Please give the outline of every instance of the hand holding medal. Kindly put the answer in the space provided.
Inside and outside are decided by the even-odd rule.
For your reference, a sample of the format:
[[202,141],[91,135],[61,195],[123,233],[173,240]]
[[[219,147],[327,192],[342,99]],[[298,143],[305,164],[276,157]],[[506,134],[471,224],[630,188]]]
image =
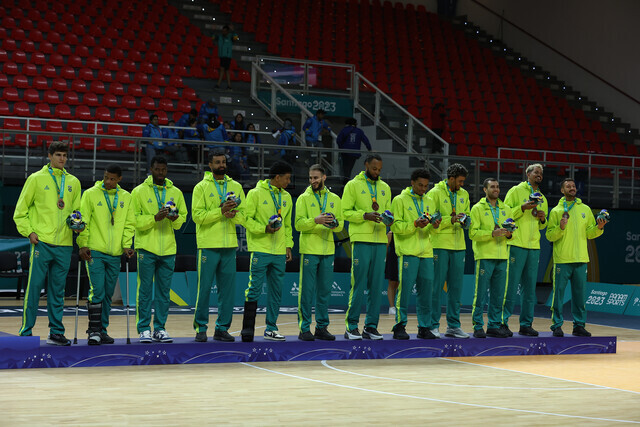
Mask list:
[[167,201],[164,206],[164,207],[167,211],[166,217],[172,221],[178,218],[179,214],[176,204],[172,201]]
[[67,217],[66,222],[67,226],[71,229],[78,233],[84,230],[86,224],[83,222],[81,213],[77,210],[75,210]]

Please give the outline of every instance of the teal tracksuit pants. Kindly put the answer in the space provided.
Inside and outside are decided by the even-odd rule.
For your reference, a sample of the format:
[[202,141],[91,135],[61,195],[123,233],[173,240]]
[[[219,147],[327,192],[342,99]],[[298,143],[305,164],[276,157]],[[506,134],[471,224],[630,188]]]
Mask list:
[[121,268],[121,257],[108,255],[95,250],[91,250],[92,259],[89,261],[85,261],[88,273],[90,285],[88,300],[89,304],[102,304],[102,313],[101,317],[102,327],[102,332],[106,334],[109,323],[109,316],[112,302],[112,298]]
[[414,256],[401,256],[398,258],[399,286],[396,295],[395,301],[396,311],[396,325],[401,325],[406,327],[407,321],[407,312],[410,294],[415,283],[417,292],[416,301],[416,309],[418,324],[418,328],[430,328],[431,324],[431,300],[433,292],[434,265],[433,258],[421,258]]
[[508,265],[507,260],[487,259],[476,260],[476,270],[475,291],[472,309],[472,318],[474,329],[482,329],[484,325],[483,316],[483,312],[487,296],[487,291],[489,291],[489,303],[487,312],[488,320],[488,328],[499,328],[501,324],[501,315],[507,277],[507,269]]
[[[536,294],[536,288],[540,249],[528,249],[510,245],[509,253],[508,280],[502,310],[501,322],[506,325],[513,311],[516,302],[520,303],[521,309],[519,321],[521,327],[531,327],[533,322],[535,305],[537,301]],[[518,298],[518,286],[520,290]]]
[[215,279],[217,288],[218,316],[216,323],[216,330],[227,331],[231,325],[233,313],[234,294],[236,275],[236,248],[214,248],[210,249],[198,249],[198,274],[197,295],[193,326],[196,332],[203,332],[207,331],[209,319],[209,304],[212,285]]
[[140,333],[146,330],[150,330],[152,301],[154,308],[154,321],[153,319],[154,330],[164,330],[168,314],[170,302],[170,288],[175,266],[175,255],[159,256],[143,249],[138,249],[137,256],[138,284],[136,298],[136,313],[137,331]]
[[329,322],[328,309],[333,279],[333,269],[334,255],[321,255],[301,254],[300,263],[300,273],[298,297],[298,323],[300,332],[306,332],[310,330],[313,302],[315,296],[315,309],[316,329],[328,328]]
[[434,284],[431,305],[431,329],[439,328],[441,312],[441,294],[443,290],[445,282],[447,283],[447,308],[446,313],[447,323],[449,328],[460,328],[460,303],[463,286],[463,282],[465,261],[465,250],[434,249]]
[[377,328],[379,320],[380,310],[380,304],[384,275],[386,248],[386,244],[378,243],[354,242],[352,246],[351,285],[348,304],[348,308],[346,314],[346,327],[350,330],[357,328],[361,309],[364,297],[364,289],[368,290],[366,309],[365,327]]
[[553,277],[553,294],[551,307],[552,319],[551,330],[555,329],[563,325],[563,312],[562,312],[565,290],[568,282],[571,281],[571,308],[574,326],[585,326],[587,316],[585,294],[585,289],[587,278],[587,263],[566,263],[564,264],[554,264]]
[[32,329],[36,321],[39,304],[40,293],[44,286],[46,279],[48,284],[47,295],[47,309],[50,332],[54,334],[64,334],[65,330],[63,323],[64,297],[66,280],[69,269],[72,251],[72,246],[56,246],[47,244],[42,241],[35,245],[30,244],[30,262],[28,280],[24,298],[22,324],[18,335],[25,336],[32,335]]
[[250,258],[250,273],[248,286],[245,292],[245,301],[249,302],[258,301],[262,291],[263,284],[266,280],[267,288],[266,331],[278,331],[277,322],[280,308],[286,263],[286,255],[277,255],[258,252],[253,252]]

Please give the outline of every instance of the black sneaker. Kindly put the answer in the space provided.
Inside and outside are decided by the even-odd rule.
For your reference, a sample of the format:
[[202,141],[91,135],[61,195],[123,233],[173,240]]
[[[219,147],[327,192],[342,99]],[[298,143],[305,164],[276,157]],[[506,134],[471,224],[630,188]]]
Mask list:
[[[410,337],[408,333],[407,335],[406,329],[404,325],[396,325],[393,330],[393,339],[400,340],[406,340],[410,339]],[[366,327],[365,330],[366,332]]]
[[306,341],[314,341],[315,339],[314,335],[309,331],[304,331],[306,332],[300,332],[298,338],[299,340]]
[[69,346],[71,345],[71,341],[66,338],[63,334],[56,334],[50,333],[47,338],[47,339],[46,343],[50,345],[65,346]]
[[513,336],[513,332],[510,330],[506,324],[501,324],[500,329],[501,329],[506,333],[508,337],[512,337]]
[[486,338],[487,335],[486,334],[484,330],[485,329],[474,329],[473,336],[476,338]]
[[434,339],[438,338],[429,328],[421,327],[419,327],[418,330],[417,338],[422,339]]
[[114,344],[115,340],[111,337],[105,332],[101,332],[100,335],[102,344]]
[[376,328],[366,327],[363,329],[362,338],[365,339],[378,340],[382,340],[383,338],[382,334],[379,333]]
[[537,331],[530,326],[521,326],[519,331],[519,335],[534,337],[539,335],[538,331]]
[[224,342],[234,342],[236,338],[232,336],[226,331],[216,329],[214,333],[213,340]]
[[496,338],[507,338],[508,336],[507,332],[500,328],[487,328],[486,335],[486,336]]
[[208,338],[206,332],[204,331],[200,332],[197,332],[195,337],[195,341],[198,342],[206,342]]
[[99,332],[90,332],[88,335],[88,345],[100,345],[101,343],[101,337]]
[[344,338],[350,340],[362,340],[362,336],[358,328],[353,328],[355,329],[348,330],[348,329],[345,331]]
[[557,337],[564,337],[564,333],[561,328],[562,327],[558,327],[552,330],[554,335],[552,336]]
[[572,335],[576,336],[585,337],[591,337],[592,334],[586,330],[583,326],[574,326],[573,330]]
[[336,339],[334,335],[329,332],[327,328],[316,328],[315,330],[314,337],[319,340],[323,340],[332,341]]

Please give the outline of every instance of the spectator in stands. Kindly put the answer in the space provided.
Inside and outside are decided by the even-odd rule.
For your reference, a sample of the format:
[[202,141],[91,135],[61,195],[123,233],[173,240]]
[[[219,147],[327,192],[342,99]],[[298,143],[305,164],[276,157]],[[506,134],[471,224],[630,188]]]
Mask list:
[[[152,114],[150,117],[150,122],[143,130],[142,136],[148,138],[163,138],[163,133],[159,126],[159,120],[157,114]],[[150,170],[151,166],[151,159],[156,156],[156,151],[160,151],[164,149],[165,144],[161,141],[146,141],[145,151],[147,164],[147,170]]]
[[[164,151],[178,162],[183,163],[188,163],[188,157],[186,149],[182,144],[170,142],[165,145]],[[179,139],[178,131],[175,127],[175,120],[170,120],[167,127],[163,127],[162,130],[163,138],[170,139]]]
[[216,99],[212,97],[211,99],[201,106],[198,116],[198,124],[206,123],[210,115],[214,115],[218,120],[219,114],[218,108],[217,106]]
[[240,113],[237,113],[234,120],[230,122],[230,126],[232,130],[238,130],[242,131],[246,130],[244,118],[244,115]]
[[[284,127],[278,131],[275,132],[274,135],[278,140],[278,145],[289,146],[295,145],[295,129],[293,126],[291,119],[286,118],[284,121]],[[295,159],[295,155],[287,150],[283,149],[276,152],[276,157],[283,160],[292,165]]]
[[305,140],[309,146],[316,147],[320,145],[320,136],[329,133],[331,129],[327,122],[324,119],[326,113],[323,109],[319,109],[314,116],[307,119],[303,126],[303,130],[305,133]]
[[358,158],[361,157],[360,151],[362,142],[364,143],[368,151],[371,151],[372,147],[367,137],[361,129],[357,128],[357,122],[355,118],[348,118],[345,122],[346,126],[342,130],[338,136],[336,141],[339,148],[344,149],[357,150],[357,152],[352,153],[341,153],[339,157],[344,184],[350,180],[352,170]]
[[[244,133],[245,141],[248,145],[246,149],[248,162],[249,166],[258,166],[259,158],[259,152],[258,148],[251,145],[252,144],[262,144],[259,134]],[[256,129],[254,124],[250,123],[247,127],[247,131],[255,131]],[[268,150],[264,150],[265,156],[269,154]]]
[[[433,108],[431,114],[431,130],[440,137],[442,137],[445,127],[446,111],[445,113],[444,104],[440,103],[436,103]],[[432,152],[437,154],[443,152],[443,145],[441,141],[433,136],[432,141]]]
[[221,34],[214,35],[212,40],[217,41],[218,47],[218,53],[220,64],[219,78],[215,88],[219,89],[225,74],[227,78],[227,89],[231,91],[230,74],[230,68],[232,57],[233,42],[239,40],[238,34],[230,32],[234,30],[228,25],[223,26]]
[[[229,166],[229,174],[235,179],[240,180],[244,180],[247,178],[248,170],[247,157],[245,153],[245,148],[241,146],[229,146],[229,155],[231,159],[231,163]],[[242,134],[236,132],[231,139],[231,142],[244,143]]]
[[[227,133],[224,125],[220,123],[214,115],[210,115],[207,123],[200,125],[200,131],[203,136],[205,141],[210,141],[221,142],[228,141],[229,137]],[[219,145],[208,145],[210,150],[219,149],[227,150],[225,146]]]
[[[185,113],[177,122],[177,127],[191,127],[192,120],[194,123],[198,116],[197,110],[191,109],[189,113]],[[179,139],[184,139],[184,130],[180,129],[182,130],[178,130]]]

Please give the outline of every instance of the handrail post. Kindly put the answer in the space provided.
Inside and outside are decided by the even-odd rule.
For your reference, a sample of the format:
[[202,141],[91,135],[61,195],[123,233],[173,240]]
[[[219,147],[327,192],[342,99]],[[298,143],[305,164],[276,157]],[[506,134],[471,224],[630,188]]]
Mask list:
[[380,122],[380,92],[376,89],[375,96],[374,117],[374,122],[376,126],[379,126]]
[[411,116],[408,116],[408,120],[407,139],[407,153],[410,153],[413,146],[413,126],[414,122]]

